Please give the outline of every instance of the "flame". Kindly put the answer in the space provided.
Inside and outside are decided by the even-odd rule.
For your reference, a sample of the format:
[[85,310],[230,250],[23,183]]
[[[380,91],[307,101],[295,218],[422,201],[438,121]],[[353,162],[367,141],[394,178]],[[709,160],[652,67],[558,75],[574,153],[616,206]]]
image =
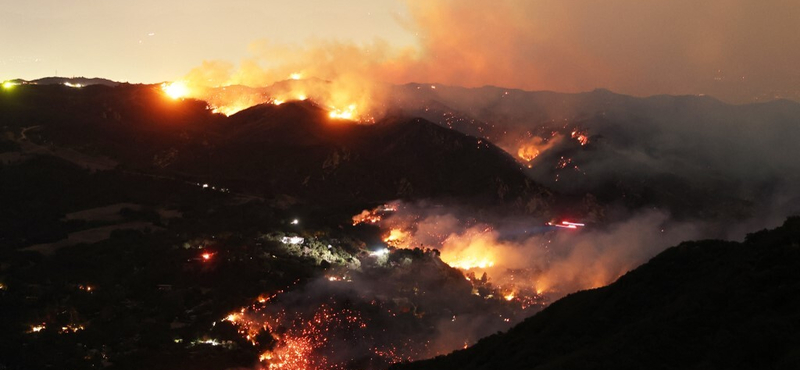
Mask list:
[[176,100],[182,98],[189,96],[190,90],[186,83],[181,81],[177,81],[168,84],[164,82],[161,86],[162,90],[171,98]]
[[242,105],[234,105],[230,106],[222,106],[213,108],[212,111],[214,113],[224,114],[226,116],[230,116],[243,110],[248,108],[250,106]]
[[334,119],[347,120],[354,120],[355,117],[357,117],[357,113],[356,108],[358,107],[354,104],[350,104],[346,109],[342,109],[332,108],[329,114],[330,118]]
[[562,136],[561,135],[557,135],[548,140],[538,136],[534,136],[529,140],[520,144],[517,150],[517,156],[525,162],[531,162],[541,154],[549,149],[554,145],[561,140]]
[[390,230],[389,234],[385,237],[384,237],[383,241],[393,246],[397,246],[406,240],[409,236],[408,232],[401,230],[403,229],[395,228]]
[[354,226],[361,224],[375,224],[381,221],[382,217],[376,210],[371,211],[369,210],[363,210],[361,213],[352,217],[353,225]]
[[302,78],[302,74],[300,73],[293,73],[288,77],[292,80],[300,80]]
[[519,148],[518,152],[518,156],[522,159],[529,162],[536,158],[541,152],[535,147],[531,145],[524,145]]

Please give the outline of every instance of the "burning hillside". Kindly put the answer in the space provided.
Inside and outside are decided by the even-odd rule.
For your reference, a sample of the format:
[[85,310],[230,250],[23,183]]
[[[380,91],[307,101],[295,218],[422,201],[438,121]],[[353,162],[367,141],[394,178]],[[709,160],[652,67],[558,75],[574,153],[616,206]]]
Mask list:
[[[543,306],[545,299],[539,295],[517,298],[514,291],[494,286],[485,276],[477,279],[474,274],[465,275],[441,262],[438,252],[428,249],[392,249],[370,252],[362,251],[357,257],[359,264],[334,265],[322,276],[304,285],[270,295],[259,296],[252,304],[231,312],[215,325],[233,325],[241,337],[261,352],[260,361],[265,368],[312,369],[381,369],[392,363],[433,357],[476,342],[482,336],[506,328]],[[304,248],[314,248],[309,244],[303,242]]]

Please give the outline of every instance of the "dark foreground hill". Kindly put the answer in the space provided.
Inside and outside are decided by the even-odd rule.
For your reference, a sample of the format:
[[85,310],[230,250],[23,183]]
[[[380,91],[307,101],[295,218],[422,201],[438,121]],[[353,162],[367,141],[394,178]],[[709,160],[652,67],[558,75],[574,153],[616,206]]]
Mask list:
[[471,348],[427,361],[393,366],[392,370],[451,369],[794,369],[800,368],[800,218],[794,216],[777,229],[750,234],[743,243],[715,241],[687,242],[667,250],[608,287],[571,294],[505,333],[486,338]]
[[326,111],[310,102],[290,102],[278,106],[267,104],[256,106],[230,117],[212,113],[203,102],[191,100],[172,101],[156,86],[124,85],[116,87],[92,86],[76,89],[56,85],[44,86],[23,85],[0,95],[0,128],[15,142],[26,141],[37,145],[36,150],[70,149],[91,157],[112,159],[120,169],[170,177],[265,198],[290,198],[321,204],[346,204],[420,198],[456,198],[517,205],[518,209],[539,213],[544,212],[551,196],[546,189],[533,183],[510,156],[488,141],[445,129],[425,120],[397,116],[370,126],[330,119]]

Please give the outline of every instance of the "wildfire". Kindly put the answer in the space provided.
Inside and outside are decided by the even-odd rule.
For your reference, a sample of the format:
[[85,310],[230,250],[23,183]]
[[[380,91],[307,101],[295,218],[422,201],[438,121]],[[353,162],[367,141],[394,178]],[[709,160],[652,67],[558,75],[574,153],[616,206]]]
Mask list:
[[63,334],[74,333],[85,329],[86,328],[82,325],[76,324],[69,324],[67,325],[62,327],[59,333]]
[[248,108],[248,106],[242,105],[233,105],[231,106],[226,106],[214,107],[212,110],[213,113],[217,113],[227,115],[225,116],[230,116],[243,110]]
[[582,146],[586,146],[589,142],[589,138],[585,132],[580,131],[576,129],[572,131],[571,136],[572,138],[577,140],[580,144]]
[[182,98],[186,97],[191,93],[186,83],[181,81],[177,81],[168,84],[164,82],[161,86],[162,90],[171,98],[176,100]]
[[[557,135],[552,138],[547,139],[537,136],[535,136],[526,142],[521,143],[517,150],[517,155],[522,161],[529,162],[537,158],[542,153],[546,151],[562,139],[562,135]],[[509,152],[514,153],[510,149]]]
[[466,270],[475,269],[484,269],[494,267],[495,263],[493,260],[485,258],[475,257],[465,257],[467,258],[456,260],[446,261],[444,262],[454,268]]
[[392,213],[397,211],[397,207],[393,205],[388,205],[388,204],[376,208],[372,210],[364,210],[360,213],[352,217],[353,225],[354,226],[361,224],[375,224],[379,223],[382,219],[384,215]]
[[[265,364],[268,369],[330,369],[339,368],[339,364],[330,363],[326,354],[332,350],[329,346],[331,339],[342,333],[352,333],[357,330],[366,328],[366,323],[358,312],[345,309],[337,310],[327,304],[322,304],[311,316],[296,312],[287,312],[283,310],[276,312],[268,312],[266,303],[229,314],[224,320],[234,324],[240,334],[254,345],[258,344],[254,339],[262,332],[269,332],[275,341],[274,347],[261,353],[258,360]],[[345,341],[349,338],[339,338]]]
[[213,255],[213,253],[207,252],[201,254],[201,259],[202,257],[203,261],[209,261],[212,259]]
[[386,237],[384,237],[383,241],[392,246],[396,246],[404,242],[408,238],[409,234],[401,229],[397,228],[393,228]]
[[346,120],[354,120],[355,117],[357,117],[357,110],[356,112],[357,107],[355,104],[351,104],[345,109],[340,109],[332,108],[328,116],[333,119]]
[[539,150],[532,146],[528,146],[524,145],[524,146],[520,147],[518,151],[518,156],[522,159],[529,162],[536,158],[540,154]]

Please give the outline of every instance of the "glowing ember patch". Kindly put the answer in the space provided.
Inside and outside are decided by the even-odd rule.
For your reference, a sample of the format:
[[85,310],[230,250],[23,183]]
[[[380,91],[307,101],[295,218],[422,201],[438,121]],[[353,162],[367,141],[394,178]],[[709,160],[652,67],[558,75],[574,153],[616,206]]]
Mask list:
[[180,81],[176,81],[169,84],[165,83],[161,85],[162,89],[170,98],[175,99],[179,99],[185,97],[189,95],[190,91],[188,87],[185,83]]
[[526,162],[531,162],[541,154],[549,149],[557,142],[561,140],[561,136],[555,136],[549,140],[536,136],[535,136],[530,139],[521,143],[517,150],[517,156],[522,160]]
[[582,132],[578,130],[574,130],[571,134],[571,137],[579,142],[581,146],[586,146],[589,142],[589,138],[585,132]]
[[230,116],[243,110],[248,108],[247,106],[233,105],[235,106],[230,106],[214,107],[212,110],[213,113],[223,114],[227,116]]
[[383,239],[386,243],[391,245],[396,246],[400,244],[405,241],[409,237],[408,233],[398,228],[396,228],[391,230],[389,234]]
[[77,332],[85,329],[86,328],[82,325],[73,324],[69,324],[67,325],[62,327],[59,333],[62,334],[76,333]]
[[475,268],[482,269],[490,268],[494,266],[495,262],[491,260],[486,259],[474,258],[468,258],[463,260],[451,261],[452,262],[444,261],[449,265],[454,268],[466,270],[475,269]]
[[333,108],[330,112],[329,117],[333,119],[348,120],[352,120],[356,117],[357,113],[356,111],[357,107],[355,104],[352,104],[347,107],[347,109],[341,110]]
[[514,299],[515,298],[515,294],[513,293],[511,293],[506,295],[505,294],[504,298],[506,301],[510,301]]
[[519,148],[518,152],[518,156],[522,159],[526,161],[531,161],[536,158],[540,154],[539,150],[532,146],[523,146]]
[[211,253],[206,252],[206,253],[201,254],[201,258],[205,261],[210,261],[213,256],[213,254]]
[[69,82],[65,82],[64,85],[71,88],[81,88],[85,86],[81,84],[80,83],[76,84],[73,84]]
[[40,332],[46,328],[46,325],[44,324],[40,324],[42,325],[34,325],[30,327],[29,333],[35,333]]

